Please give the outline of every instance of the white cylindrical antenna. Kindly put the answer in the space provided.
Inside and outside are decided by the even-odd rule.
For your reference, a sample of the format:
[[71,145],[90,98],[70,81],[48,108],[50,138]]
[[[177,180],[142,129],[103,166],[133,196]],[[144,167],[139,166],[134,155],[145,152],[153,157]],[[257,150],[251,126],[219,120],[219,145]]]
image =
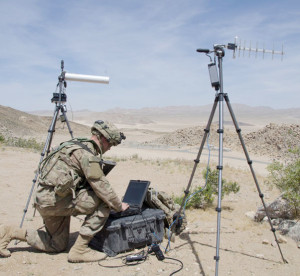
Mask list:
[[109,82],[109,77],[105,76],[99,76],[89,75],[77,74],[64,72],[65,81],[66,80],[75,81],[88,82],[95,83],[99,83],[108,84]]

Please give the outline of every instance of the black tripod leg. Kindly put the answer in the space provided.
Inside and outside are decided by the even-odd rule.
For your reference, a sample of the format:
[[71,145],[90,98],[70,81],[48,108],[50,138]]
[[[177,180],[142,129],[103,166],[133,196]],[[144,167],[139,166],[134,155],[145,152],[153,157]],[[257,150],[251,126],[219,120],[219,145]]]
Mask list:
[[73,131],[72,131],[67,117],[65,108],[62,106],[61,109],[63,115],[68,128],[70,134],[72,139],[74,138],[73,135]]
[[214,103],[209,119],[206,127],[204,130],[204,134],[196,159],[194,160],[194,164],[193,168],[188,184],[187,189],[184,191],[185,195],[182,202],[180,209],[178,213],[180,214],[181,212],[186,199],[189,193],[190,189],[194,176],[197,167],[200,161],[200,159],[205,142],[206,142],[207,136],[209,134],[212,121],[215,113],[216,107],[218,103],[218,95],[215,99]]
[[[179,223],[179,218],[183,208],[185,201],[188,196],[193,179],[196,171],[197,165],[198,165],[200,161],[200,157],[202,153],[203,148],[207,138],[208,133],[209,135],[211,125],[215,112],[218,102],[218,96],[216,96],[215,99],[209,119],[205,129],[204,130],[205,133],[204,134],[196,159],[194,160],[194,164],[192,172],[186,189],[184,192],[184,194],[185,194],[183,199],[179,210],[176,214],[176,220],[177,220],[172,226],[171,237],[173,233],[173,230],[176,226],[177,223]],[[168,244],[166,248],[166,252],[168,250],[169,244]]]
[[227,94],[226,93],[224,97],[228,108],[235,127],[237,132],[244,152],[254,180],[255,184],[263,205],[268,219],[268,221],[271,227],[271,231],[273,232],[275,239],[283,261],[285,264],[288,261],[284,259],[278,240],[275,231],[276,231],[274,227],[273,226],[271,219],[264,200],[264,196],[261,190],[257,179],[252,165],[252,161],[250,158],[245,145],[243,138],[241,134],[241,130],[238,125],[238,123],[235,116],[229,100],[229,98]]
[[51,124],[49,129],[48,132],[47,138],[42,152],[38,167],[36,171],[35,178],[34,176],[33,182],[28,199],[27,200],[26,205],[23,211],[23,216],[20,224],[20,228],[22,228],[26,214],[28,210],[28,206],[29,206],[32,195],[34,190],[35,184],[38,178],[39,174],[39,168],[43,160],[46,153],[48,154],[49,152],[53,136],[53,134],[55,131],[55,127],[58,115],[60,108],[59,106],[56,106]]

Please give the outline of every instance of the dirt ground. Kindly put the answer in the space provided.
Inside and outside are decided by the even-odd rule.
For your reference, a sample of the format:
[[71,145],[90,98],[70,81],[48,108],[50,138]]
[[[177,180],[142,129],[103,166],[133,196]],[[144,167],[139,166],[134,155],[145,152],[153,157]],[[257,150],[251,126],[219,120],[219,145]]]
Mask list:
[[[146,261],[137,265],[128,266],[123,263],[123,258],[127,255],[135,252],[129,252],[111,257],[99,263],[72,264],[67,262],[67,252],[56,254],[45,253],[36,251],[23,242],[16,244],[12,241],[9,246],[13,256],[6,258],[0,258],[0,275],[50,276],[55,275],[70,276],[83,275],[122,275],[126,276],[159,275],[169,275],[181,268],[180,261],[184,268],[174,275],[215,275],[216,262],[213,258],[216,254],[217,236],[217,213],[213,208],[203,210],[196,210],[186,211],[188,223],[186,230],[171,243],[171,250],[165,253],[166,260],[160,261],[154,255],[150,255]],[[222,201],[221,226],[219,245],[219,253],[220,259],[218,263],[219,275],[264,275],[277,276],[288,275],[293,276],[300,275],[300,250],[294,240],[284,236],[284,240],[280,245],[284,258],[288,260],[288,264],[283,263],[278,247],[274,243],[274,237],[267,222],[257,223],[244,214],[256,210],[261,204],[255,184],[242,151],[225,151],[223,176],[226,180],[237,181],[240,186],[240,192],[225,197]],[[130,179],[151,180],[151,186],[170,194],[181,195],[187,186],[198,147],[183,148],[178,149],[170,148],[143,147],[138,143],[150,138],[157,139],[158,133],[133,130],[127,130],[126,143],[111,150],[106,156],[117,159],[117,166],[108,176],[109,181],[121,197],[124,192]],[[0,146],[0,153],[0,210],[1,224],[10,224],[19,225],[22,219],[32,186],[32,180],[40,158],[40,153],[24,149]],[[266,156],[251,156],[254,162],[253,166],[265,197],[266,203],[270,203],[280,194],[263,183],[267,174],[266,165],[272,161]],[[23,228],[43,228],[43,223],[38,213],[34,214],[30,200],[24,223]],[[72,218],[71,225],[71,235],[69,249],[73,244],[82,221],[77,218]],[[204,150],[198,170],[202,171],[205,167],[208,157],[208,151]],[[214,166],[218,163],[218,151],[214,150],[211,154],[210,164]],[[203,181],[200,177],[196,177],[195,182],[201,185]],[[165,239],[161,245],[162,251],[168,245]],[[181,165],[187,160],[191,161],[190,167]],[[281,235],[276,231],[277,236]]]

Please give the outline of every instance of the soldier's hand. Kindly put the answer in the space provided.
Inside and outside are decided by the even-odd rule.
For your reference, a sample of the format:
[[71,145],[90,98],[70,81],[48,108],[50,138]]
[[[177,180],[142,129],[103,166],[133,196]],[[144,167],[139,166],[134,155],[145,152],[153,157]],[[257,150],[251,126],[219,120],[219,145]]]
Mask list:
[[122,211],[124,211],[129,208],[129,207],[128,203],[122,202]]

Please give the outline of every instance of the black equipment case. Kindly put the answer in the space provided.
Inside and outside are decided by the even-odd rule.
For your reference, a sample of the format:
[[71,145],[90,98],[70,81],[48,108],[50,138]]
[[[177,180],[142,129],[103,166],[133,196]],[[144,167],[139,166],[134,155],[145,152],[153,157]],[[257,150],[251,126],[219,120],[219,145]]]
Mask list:
[[148,208],[143,210],[140,214],[124,217],[117,218],[109,217],[104,227],[93,239],[90,243],[91,246],[97,250],[103,252],[112,257],[119,253],[128,251],[134,249],[144,247],[153,243],[158,243],[162,242],[164,235],[164,225],[165,213],[159,209],[152,209]]

